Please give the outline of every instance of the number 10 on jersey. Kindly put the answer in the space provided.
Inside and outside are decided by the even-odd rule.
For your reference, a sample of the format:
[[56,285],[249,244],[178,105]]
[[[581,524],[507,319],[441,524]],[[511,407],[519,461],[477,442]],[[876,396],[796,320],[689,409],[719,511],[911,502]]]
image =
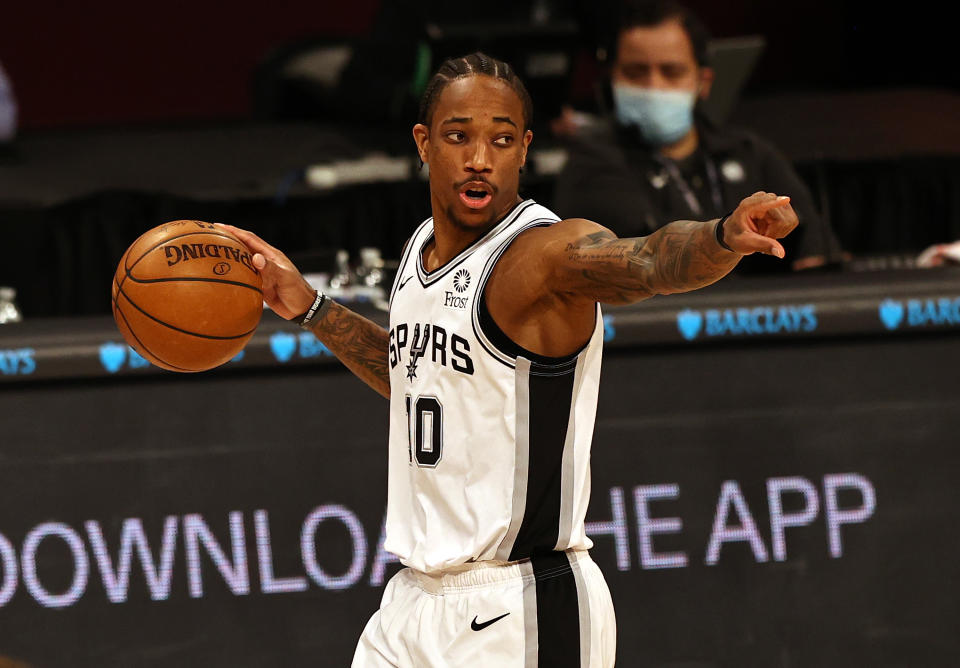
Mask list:
[[436,397],[430,396],[420,396],[413,399],[410,395],[406,395],[405,402],[408,425],[408,455],[412,464],[414,457],[419,467],[435,468],[442,455],[443,439],[442,418],[443,412],[442,405]]

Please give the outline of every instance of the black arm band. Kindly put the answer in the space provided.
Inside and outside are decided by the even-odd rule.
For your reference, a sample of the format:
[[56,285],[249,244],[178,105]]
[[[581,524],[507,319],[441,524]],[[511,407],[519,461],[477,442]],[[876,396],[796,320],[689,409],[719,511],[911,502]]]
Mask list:
[[294,319],[302,329],[311,330],[313,322],[321,320],[330,305],[331,301],[322,291],[316,291],[316,296],[314,301],[310,308],[304,313]]
[[715,227],[715,234],[717,242],[725,249],[731,252],[736,252],[724,240],[723,224],[731,214],[727,214],[719,220]]

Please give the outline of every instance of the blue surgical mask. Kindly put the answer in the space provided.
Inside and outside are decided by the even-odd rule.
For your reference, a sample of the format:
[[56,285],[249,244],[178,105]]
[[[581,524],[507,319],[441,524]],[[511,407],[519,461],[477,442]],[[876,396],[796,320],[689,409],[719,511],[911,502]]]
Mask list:
[[650,89],[621,83],[614,83],[612,88],[617,118],[623,124],[637,126],[644,139],[652,145],[660,146],[674,143],[685,136],[693,125],[693,110],[696,98],[695,91]]

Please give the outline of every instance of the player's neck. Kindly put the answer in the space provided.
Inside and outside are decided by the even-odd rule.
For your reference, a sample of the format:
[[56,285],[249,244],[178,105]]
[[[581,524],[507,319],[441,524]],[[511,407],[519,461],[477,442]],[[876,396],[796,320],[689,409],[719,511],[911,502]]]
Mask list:
[[675,161],[685,159],[695,152],[699,144],[699,138],[695,127],[692,127],[683,138],[672,144],[660,147],[659,151],[661,155]]
[[465,249],[496,226],[522,199],[518,196],[516,202],[493,218],[488,224],[476,226],[463,224],[440,207],[434,205],[434,240],[424,249],[423,258],[424,267],[428,271],[433,271],[449,262]]

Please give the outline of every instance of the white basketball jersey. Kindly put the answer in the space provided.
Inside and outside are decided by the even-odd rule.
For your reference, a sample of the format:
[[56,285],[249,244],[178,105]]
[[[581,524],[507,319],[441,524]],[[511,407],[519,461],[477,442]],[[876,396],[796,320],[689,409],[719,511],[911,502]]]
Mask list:
[[388,501],[385,549],[398,556],[404,565],[429,573],[472,561],[489,560],[513,561],[546,551],[592,547],[583,527],[591,488],[589,460],[599,384],[603,331],[599,305],[594,333],[582,351],[565,358],[545,358],[521,349],[500,330],[487,311],[483,291],[494,266],[512,241],[525,230],[558,222],[559,217],[530,199],[518,204],[506,217],[447,264],[429,273],[423,268],[422,251],[433,238],[433,219],[426,220],[409,239],[391,293],[389,356],[391,386]]

